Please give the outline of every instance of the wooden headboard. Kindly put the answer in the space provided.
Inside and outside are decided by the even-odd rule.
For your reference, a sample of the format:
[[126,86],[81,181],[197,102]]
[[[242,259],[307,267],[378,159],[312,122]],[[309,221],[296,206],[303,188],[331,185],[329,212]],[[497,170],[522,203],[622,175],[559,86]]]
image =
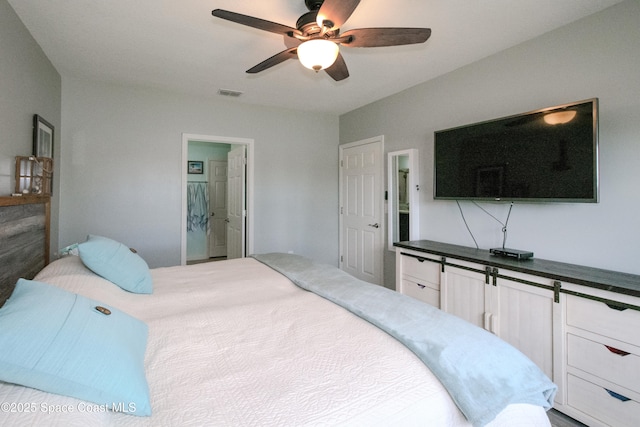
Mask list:
[[0,197],[0,307],[11,294],[18,278],[32,279],[49,261],[50,223],[50,197],[34,196],[21,196],[17,197]]

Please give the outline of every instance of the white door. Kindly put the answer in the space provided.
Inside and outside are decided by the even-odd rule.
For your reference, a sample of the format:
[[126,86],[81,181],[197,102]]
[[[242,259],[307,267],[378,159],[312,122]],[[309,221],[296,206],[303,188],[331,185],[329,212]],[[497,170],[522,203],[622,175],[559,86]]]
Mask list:
[[486,283],[486,275],[482,272],[483,266],[481,265],[456,260],[455,264],[465,268],[459,268],[447,265],[441,281],[441,309],[446,312],[457,316],[479,327],[491,330],[490,320],[487,314],[487,302],[490,297],[490,285]]
[[227,209],[227,259],[240,258],[245,257],[245,224],[246,208],[245,189],[246,149],[245,145],[241,145],[233,149],[228,154],[228,167],[227,186],[228,190]]
[[208,178],[209,186],[209,216],[210,222],[209,245],[209,257],[222,257],[227,255],[227,224],[226,220],[227,216],[227,161],[215,160],[209,160],[209,174]]
[[491,308],[492,332],[518,349],[528,357],[550,378],[554,378],[553,361],[553,351],[554,323],[554,307],[559,304],[554,304],[554,291],[547,288],[542,288],[518,282],[516,280],[523,280],[533,283],[539,283],[548,287],[554,286],[552,280],[505,270],[500,270],[501,275],[516,279],[511,281],[506,278],[498,278],[496,287],[491,287],[493,295]]
[[383,198],[383,137],[378,137],[367,140],[356,142],[340,146],[340,247],[341,251],[340,268],[360,279],[377,284],[383,285],[383,232],[384,226]]

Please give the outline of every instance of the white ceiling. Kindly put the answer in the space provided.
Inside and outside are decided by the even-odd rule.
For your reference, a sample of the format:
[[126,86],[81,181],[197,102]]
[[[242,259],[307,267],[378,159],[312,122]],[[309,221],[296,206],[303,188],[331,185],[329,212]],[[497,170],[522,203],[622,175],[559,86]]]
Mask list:
[[316,73],[306,69],[296,60],[290,60],[255,75],[245,74],[246,70],[286,48],[284,37],[219,19],[211,15],[212,9],[221,8],[294,27],[298,17],[307,11],[303,0],[117,0],[99,1],[77,0],[7,0],[14,9],[61,75],[138,85],[204,96],[218,97],[218,89],[238,90],[244,93],[239,99],[221,98],[229,101],[341,114],[428,80],[606,8],[623,0],[363,0],[341,30],[374,27],[427,27],[432,29],[432,36],[426,43],[410,46],[375,48],[340,48],[351,76],[337,83],[324,72]]

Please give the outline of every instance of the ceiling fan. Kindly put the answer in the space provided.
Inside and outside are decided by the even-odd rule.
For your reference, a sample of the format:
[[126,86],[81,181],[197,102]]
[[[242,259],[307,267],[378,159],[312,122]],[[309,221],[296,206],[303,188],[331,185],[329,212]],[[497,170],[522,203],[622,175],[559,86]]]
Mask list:
[[304,0],[308,11],[298,19],[295,28],[254,17],[220,9],[212,10],[213,16],[266,31],[280,34],[291,39],[295,45],[269,58],[246,71],[248,73],[257,73],[297,56],[304,66],[316,71],[325,70],[334,80],[339,81],[348,77],[349,73],[345,62],[339,51],[339,45],[350,47],[380,47],[423,43],[431,36],[430,28],[367,28],[355,29],[340,33],[340,28],[352,14],[361,0]]

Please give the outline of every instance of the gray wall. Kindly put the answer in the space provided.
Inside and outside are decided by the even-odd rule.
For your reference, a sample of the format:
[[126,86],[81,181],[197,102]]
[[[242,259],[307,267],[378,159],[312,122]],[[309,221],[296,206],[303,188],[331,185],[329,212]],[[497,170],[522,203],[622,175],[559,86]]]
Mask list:
[[56,137],[54,149],[55,170],[53,187],[54,195],[52,202],[52,236],[51,246],[54,251],[58,244],[57,237],[59,178],[59,135],[61,120],[61,77],[6,0],[0,0],[0,195],[4,196],[13,193],[15,189],[15,156],[27,156],[32,154],[32,123],[34,114],[39,114],[55,127]]
[[[345,143],[379,135],[385,135],[385,152],[414,147],[420,149],[421,202],[421,238],[470,246],[474,244],[465,227],[455,202],[433,200],[433,131],[593,97],[600,97],[600,204],[515,204],[509,221],[507,247],[534,251],[536,257],[640,274],[638,243],[640,236],[640,106],[640,2],[631,0],[423,84],[340,116],[340,141]],[[480,247],[484,249],[502,245],[501,224],[469,202],[460,202]],[[385,283],[392,288],[394,281],[394,253],[387,251],[385,259]],[[483,203],[483,207],[504,222],[509,204]]]
[[180,264],[181,209],[182,133],[255,139],[254,252],[291,251],[334,265],[338,264],[338,116],[311,114],[289,110],[249,106],[233,100],[189,97],[154,90],[95,82],[64,76],[62,87],[62,115],[64,123],[61,152],[62,179],[60,237],[61,246],[84,240],[89,233],[106,235],[136,248],[152,267]]
[[[640,134],[640,95],[639,2],[632,0],[416,87],[338,117],[248,106],[234,101],[187,97],[134,87],[119,86],[68,77],[61,78],[5,0],[0,2],[0,195],[12,192],[14,156],[31,154],[31,122],[33,114],[40,114],[56,127],[52,249],[84,239],[87,233],[104,233],[138,248],[152,266],[175,265],[180,261],[181,133],[189,133],[255,139],[255,252],[292,251],[337,265],[338,249],[337,141],[344,143],[385,134],[386,151],[415,147],[420,149],[421,183],[421,238],[472,245],[454,202],[432,201],[432,167],[433,131],[440,129],[596,96],[600,98],[601,202],[596,205],[558,204],[516,204],[510,221],[508,246],[533,250],[537,257],[640,273],[636,259],[639,224],[635,216],[640,204],[638,149]],[[500,225],[473,205],[462,204],[480,246],[486,248],[501,244]],[[486,208],[500,218],[506,217],[507,205],[486,204]],[[386,252],[386,283],[393,283],[393,256]]]

